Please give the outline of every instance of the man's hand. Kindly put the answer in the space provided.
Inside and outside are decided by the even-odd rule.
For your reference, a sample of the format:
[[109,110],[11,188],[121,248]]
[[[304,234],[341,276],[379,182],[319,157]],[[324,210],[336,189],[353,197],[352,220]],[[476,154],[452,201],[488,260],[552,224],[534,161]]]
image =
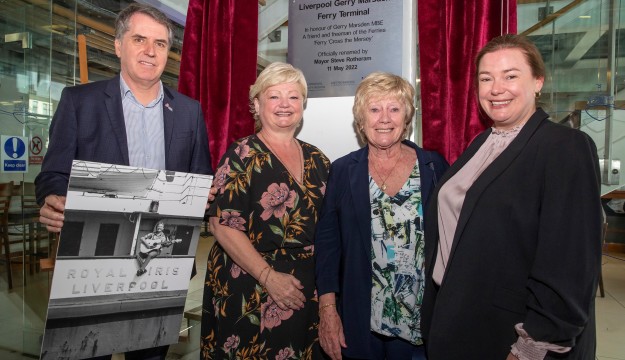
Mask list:
[[208,195],[207,202],[205,209],[208,210],[211,202],[213,202],[215,199],[215,195],[216,195],[218,191],[216,187],[215,186],[211,186],[210,190]]
[[64,196],[52,195],[48,195],[45,199],[44,205],[40,208],[40,222],[45,225],[48,231],[56,233],[60,232],[63,225],[66,197]]

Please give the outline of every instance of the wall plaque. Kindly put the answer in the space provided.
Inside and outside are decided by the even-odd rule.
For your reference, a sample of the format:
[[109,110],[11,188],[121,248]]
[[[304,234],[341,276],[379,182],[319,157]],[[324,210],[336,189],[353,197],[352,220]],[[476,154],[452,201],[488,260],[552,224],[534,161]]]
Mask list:
[[363,78],[373,71],[384,71],[402,75],[402,11],[403,7],[402,0],[332,0],[328,1],[310,0],[291,0],[289,6],[289,21],[288,62],[302,70],[308,82],[308,98],[327,97],[353,96],[358,85]]

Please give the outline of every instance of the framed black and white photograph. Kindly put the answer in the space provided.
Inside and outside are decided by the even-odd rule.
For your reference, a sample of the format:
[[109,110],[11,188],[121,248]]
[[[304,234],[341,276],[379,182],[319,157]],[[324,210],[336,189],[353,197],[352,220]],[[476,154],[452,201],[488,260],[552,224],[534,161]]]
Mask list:
[[74,161],[68,188],[64,225],[61,233],[53,277],[41,357],[43,359],[79,359],[171,344],[177,342],[197,246],[212,176],[146,169],[133,167],[81,161]]

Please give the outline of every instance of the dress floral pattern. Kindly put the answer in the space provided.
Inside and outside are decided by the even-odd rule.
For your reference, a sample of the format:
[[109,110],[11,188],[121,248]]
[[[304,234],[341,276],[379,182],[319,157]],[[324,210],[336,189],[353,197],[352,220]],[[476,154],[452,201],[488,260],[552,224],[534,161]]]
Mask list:
[[392,337],[402,338],[417,346],[422,344],[420,328],[420,308],[422,303],[424,287],[424,257],[423,216],[420,174],[417,161],[407,181],[394,197],[384,194],[370,176],[369,182],[372,222],[372,266],[373,272],[371,309],[371,329],[377,333]]
[[314,359],[321,358],[318,342],[318,304],[314,280],[313,240],[315,227],[325,189],[330,162],[320,150],[300,140],[305,163],[303,184],[298,184],[279,160],[255,134],[234,142],[222,159],[214,179],[218,194],[209,211],[209,216],[217,216],[222,224],[246,233],[254,247],[274,270],[294,275],[302,284],[306,302],[302,310],[281,310],[262,286],[231,259],[216,242],[208,256],[203,303],[201,359]]

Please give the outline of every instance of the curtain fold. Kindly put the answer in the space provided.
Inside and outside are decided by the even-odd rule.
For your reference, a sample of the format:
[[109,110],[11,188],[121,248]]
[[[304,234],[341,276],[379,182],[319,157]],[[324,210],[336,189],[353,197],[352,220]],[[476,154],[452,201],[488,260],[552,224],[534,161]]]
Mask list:
[[212,165],[216,167],[221,157],[229,145],[238,138],[252,134],[254,130],[254,120],[249,110],[248,99],[249,86],[256,80],[256,68],[258,36],[258,2],[252,1],[220,0],[190,0],[188,8],[183,44],[179,80],[179,91],[201,102],[208,131]]
[[490,119],[480,119],[474,81],[474,59],[479,49],[491,39],[502,34],[517,32],[517,10],[516,0],[418,0],[419,47],[422,113],[423,144],[425,148],[438,151],[452,164],[477,134],[490,125]]

